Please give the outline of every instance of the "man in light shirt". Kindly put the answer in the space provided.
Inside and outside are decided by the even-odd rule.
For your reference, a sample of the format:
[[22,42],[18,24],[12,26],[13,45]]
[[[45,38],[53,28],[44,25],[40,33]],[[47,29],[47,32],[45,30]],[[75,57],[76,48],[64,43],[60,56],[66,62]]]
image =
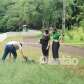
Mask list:
[[23,54],[22,47],[22,43],[15,41],[11,41],[7,43],[5,47],[4,52],[2,59],[4,62],[5,60],[9,53],[11,57],[11,53],[13,55],[14,59],[14,61],[17,57],[17,50],[20,50],[20,52],[23,58],[25,57]]

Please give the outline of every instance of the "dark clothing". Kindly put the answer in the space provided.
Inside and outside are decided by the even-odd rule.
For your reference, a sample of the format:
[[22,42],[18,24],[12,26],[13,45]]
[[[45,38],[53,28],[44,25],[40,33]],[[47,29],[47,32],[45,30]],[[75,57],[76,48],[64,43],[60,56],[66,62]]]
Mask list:
[[2,60],[6,60],[4,59],[8,56],[7,55],[12,53],[14,57],[15,60],[17,58],[17,54],[16,49],[13,45],[6,45],[5,48],[4,53],[2,59]]
[[55,42],[53,41],[52,47],[52,51],[53,57],[54,59],[59,58],[59,53],[58,53],[60,45],[59,42]]
[[49,54],[49,49],[45,49],[48,47],[44,45],[42,45],[42,52],[44,56],[48,56]]
[[46,49],[48,45],[49,39],[50,41],[50,36],[48,35],[49,36],[44,35],[43,36],[40,43],[41,43],[42,47],[42,52],[44,56],[48,56],[49,50],[50,49]]

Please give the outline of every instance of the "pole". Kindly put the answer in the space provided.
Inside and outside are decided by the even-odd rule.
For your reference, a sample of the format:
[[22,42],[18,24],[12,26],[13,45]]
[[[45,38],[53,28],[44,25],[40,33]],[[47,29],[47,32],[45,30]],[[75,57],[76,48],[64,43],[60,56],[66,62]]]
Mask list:
[[64,36],[65,28],[65,21],[66,9],[66,0],[63,0],[63,9],[62,22],[62,36]]
[[62,30],[63,34],[65,30],[65,21],[66,9],[66,2],[67,1],[63,0],[63,11],[62,22]]

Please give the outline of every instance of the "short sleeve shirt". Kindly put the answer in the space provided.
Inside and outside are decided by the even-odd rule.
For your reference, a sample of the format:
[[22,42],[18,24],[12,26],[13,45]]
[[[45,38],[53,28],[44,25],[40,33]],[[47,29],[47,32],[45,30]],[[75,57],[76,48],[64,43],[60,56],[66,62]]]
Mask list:
[[22,47],[20,44],[20,42],[14,41],[10,41],[12,42],[8,42],[7,45],[13,45],[17,50],[20,49],[21,51]]
[[53,33],[51,37],[52,37],[52,40],[59,40],[59,37],[62,35],[58,32],[54,32],[56,33]]

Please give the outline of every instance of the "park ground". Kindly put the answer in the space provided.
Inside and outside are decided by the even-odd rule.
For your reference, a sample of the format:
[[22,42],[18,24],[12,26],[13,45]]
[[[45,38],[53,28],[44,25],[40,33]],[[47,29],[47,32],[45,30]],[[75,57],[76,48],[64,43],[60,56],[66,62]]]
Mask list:
[[[18,53],[18,57],[16,63],[13,63],[11,59],[10,61],[9,59],[4,63],[0,62],[0,84],[12,84],[10,83],[15,84],[84,84],[84,58],[83,56],[79,56],[68,54],[61,52],[60,53],[60,57],[65,57],[65,59],[68,55],[69,56],[73,58],[74,57],[78,58],[79,62],[78,65],[64,65],[60,64],[56,65],[50,64],[39,64],[39,60],[42,54],[41,55],[41,50],[39,46],[37,47],[36,45],[32,45],[32,46],[26,43],[26,42],[30,41],[30,37],[24,37],[20,35],[16,36],[11,36],[7,38],[7,39],[0,43],[0,59],[3,53],[4,45],[4,44],[9,41],[12,40],[22,41],[25,42],[24,45],[23,50],[25,54],[25,56],[28,56],[35,60],[36,61],[35,65],[34,63],[24,63],[22,62],[22,58],[19,52]],[[33,39],[32,37],[32,42],[35,42],[35,38],[39,43],[39,38],[34,37]],[[50,55],[51,57],[51,53],[50,51]]]

